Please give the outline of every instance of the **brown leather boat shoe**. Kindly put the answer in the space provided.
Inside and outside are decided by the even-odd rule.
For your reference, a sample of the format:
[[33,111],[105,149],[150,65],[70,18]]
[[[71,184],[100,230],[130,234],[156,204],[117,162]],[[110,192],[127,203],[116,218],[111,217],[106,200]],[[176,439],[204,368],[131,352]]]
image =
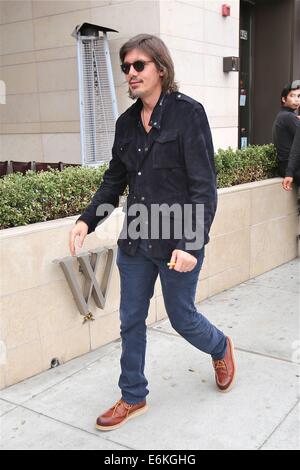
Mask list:
[[234,346],[232,341],[230,337],[227,337],[227,347],[226,351],[225,356],[222,360],[212,360],[215,371],[215,375],[216,381],[217,386],[221,392],[227,392],[231,390],[233,386],[236,374],[236,363],[234,355]]
[[143,414],[147,411],[148,407],[145,400],[137,404],[129,404],[122,400],[119,400],[114,406],[109,409],[104,413],[97,418],[96,428],[103,431],[107,431],[116,429],[125,424],[128,420]]

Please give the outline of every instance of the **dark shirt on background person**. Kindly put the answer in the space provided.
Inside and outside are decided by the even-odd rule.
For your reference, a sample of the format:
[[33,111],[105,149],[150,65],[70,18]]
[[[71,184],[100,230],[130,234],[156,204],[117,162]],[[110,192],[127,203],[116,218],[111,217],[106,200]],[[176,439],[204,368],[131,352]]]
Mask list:
[[[273,142],[277,150],[278,166],[280,175],[284,177],[287,176],[293,176],[290,172],[289,162],[289,158],[295,135],[297,129],[300,125],[300,121],[297,116],[293,109],[286,107],[282,107],[277,116],[274,122],[272,131],[273,137]],[[288,175],[287,170],[289,173]]]
[[290,176],[292,177],[296,176],[296,175],[300,177],[300,124],[297,128],[292,146],[289,157],[288,164],[286,172],[286,176]]

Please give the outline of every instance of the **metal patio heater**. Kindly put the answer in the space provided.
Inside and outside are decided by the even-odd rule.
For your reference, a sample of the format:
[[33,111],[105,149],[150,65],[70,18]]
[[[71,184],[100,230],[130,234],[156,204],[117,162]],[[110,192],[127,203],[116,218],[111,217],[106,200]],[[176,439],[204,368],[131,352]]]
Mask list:
[[79,79],[80,119],[81,153],[82,165],[87,166],[98,166],[110,160],[111,150],[113,144],[115,128],[115,124],[118,114],[115,90],[107,36],[107,32],[118,32],[115,30],[88,23],[78,24],[72,34],[77,42],[78,75]]

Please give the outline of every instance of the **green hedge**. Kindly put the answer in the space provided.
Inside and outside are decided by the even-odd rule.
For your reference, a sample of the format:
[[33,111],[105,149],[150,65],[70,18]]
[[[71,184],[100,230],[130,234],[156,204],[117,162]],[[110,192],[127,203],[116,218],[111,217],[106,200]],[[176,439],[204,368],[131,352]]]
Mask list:
[[230,148],[226,150],[219,150],[215,156],[216,169],[217,173],[217,184],[218,188],[234,186],[234,185],[256,181],[271,178],[277,175],[277,167],[276,150],[273,144],[267,144],[269,145],[254,146],[250,146],[244,149],[238,150],[233,150]]
[[[92,169],[81,167],[70,167],[60,172],[56,170],[37,173],[30,171],[23,175],[15,172],[0,179],[0,228],[2,229],[55,219],[78,214],[87,206],[101,183],[107,164],[97,169]],[[218,188],[231,186],[239,184],[273,177],[276,173],[276,154],[274,146],[270,144],[262,146],[252,146],[242,150],[219,150],[215,157]]]
[[69,167],[62,171],[54,170],[36,173],[32,171],[28,171],[24,176],[20,173],[14,173],[6,176],[0,179],[0,192],[1,196],[0,205],[0,229],[11,227],[25,225],[33,223],[56,219],[81,213],[88,204],[101,183],[107,164],[97,169],[91,169],[83,167]]

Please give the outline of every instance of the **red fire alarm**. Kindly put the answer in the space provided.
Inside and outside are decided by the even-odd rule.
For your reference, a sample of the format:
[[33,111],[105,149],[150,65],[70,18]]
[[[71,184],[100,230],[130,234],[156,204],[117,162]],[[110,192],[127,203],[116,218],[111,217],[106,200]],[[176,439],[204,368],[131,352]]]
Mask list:
[[230,16],[230,6],[225,4],[223,4],[222,7],[222,15],[223,17],[227,17]]

